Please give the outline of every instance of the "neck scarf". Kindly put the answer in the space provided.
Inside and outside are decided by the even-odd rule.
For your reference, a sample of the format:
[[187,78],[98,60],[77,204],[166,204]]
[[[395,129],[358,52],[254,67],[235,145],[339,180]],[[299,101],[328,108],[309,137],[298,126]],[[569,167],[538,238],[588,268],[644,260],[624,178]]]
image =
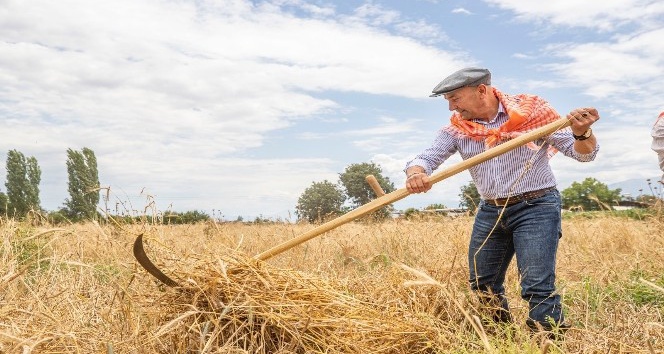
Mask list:
[[[543,99],[538,96],[525,94],[513,95],[504,94],[495,88],[493,88],[493,92],[505,109],[509,119],[498,128],[494,129],[489,129],[484,125],[468,120],[463,119],[459,112],[454,112],[451,118],[451,125],[446,128],[453,134],[467,136],[476,140],[484,140],[487,148],[489,148],[503,141],[510,140],[523,134],[541,127],[560,118],[559,114]],[[536,144],[530,143],[526,146],[537,149]],[[552,156],[556,149],[549,151],[549,156]]]

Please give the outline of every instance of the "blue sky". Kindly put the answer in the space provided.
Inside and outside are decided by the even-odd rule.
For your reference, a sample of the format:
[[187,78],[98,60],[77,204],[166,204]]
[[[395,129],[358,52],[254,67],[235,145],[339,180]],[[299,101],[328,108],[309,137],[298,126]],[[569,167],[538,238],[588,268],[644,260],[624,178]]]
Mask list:
[[[508,93],[533,93],[547,98],[562,115],[579,106],[597,106],[602,118],[594,128],[602,148],[595,162],[582,164],[558,155],[552,161],[561,190],[589,176],[606,183],[659,176],[656,156],[650,149],[650,127],[664,106],[661,85],[664,79],[664,3],[652,0],[608,0],[604,2],[500,0],[470,1],[348,1],[340,2],[285,0],[263,1],[221,0],[177,1],[145,0],[87,1],[3,0],[0,9],[0,160],[13,148],[37,159],[42,170],[41,201],[46,210],[58,209],[67,197],[66,149],[88,147],[97,154],[101,186],[110,188],[108,207],[112,210],[200,210],[225,219],[265,217],[292,220],[298,197],[312,182],[333,181],[350,163],[377,162],[398,188],[403,187],[403,165],[431,142],[437,131],[451,116],[444,99],[427,97],[434,86],[446,75],[464,66],[481,65],[492,70],[494,86]],[[398,209],[441,203],[456,207],[460,187],[469,182],[469,174],[463,173],[440,182],[426,195],[413,195],[395,204]],[[456,155],[445,166],[461,161]]]

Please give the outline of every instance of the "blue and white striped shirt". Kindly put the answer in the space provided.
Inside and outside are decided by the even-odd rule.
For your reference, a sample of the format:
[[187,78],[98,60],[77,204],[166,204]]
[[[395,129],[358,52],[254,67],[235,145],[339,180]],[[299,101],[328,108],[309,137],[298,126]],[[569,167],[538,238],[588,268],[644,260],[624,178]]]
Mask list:
[[[503,198],[527,192],[556,186],[556,181],[550,166],[547,151],[549,146],[553,146],[561,153],[578,161],[584,162],[593,161],[599,149],[599,143],[592,152],[587,154],[581,154],[575,151],[573,146],[575,141],[570,129],[562,129],[546,137],[533,142],[540,147],[537,151],[525,146],[521,146],[468,169],[482,199],[492,199]],[[466,136],[455,136],[442,129],[430,147],[418,155],[406,165],[406,169],[412,166],[422,166],[429,175],[453,154],[459,152],[464,160],[486,151],[484,140],[476,140]],[[498,113],[495,118],[488,122],[478,119],[472,121],[485,125],[489,129],[499,128],[509,118],[501,104]]]

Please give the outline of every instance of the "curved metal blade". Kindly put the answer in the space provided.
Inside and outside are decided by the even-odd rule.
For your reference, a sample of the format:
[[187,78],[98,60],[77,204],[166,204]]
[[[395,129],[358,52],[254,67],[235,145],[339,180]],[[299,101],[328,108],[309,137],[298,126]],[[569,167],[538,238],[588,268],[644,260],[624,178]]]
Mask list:
[[135,257],[140,265],[150,274],[168,286],[175,287],[179,284],[173,280],[166,275],[160,270],[157,267],[148,257],[145,252],[143,245],[143,234],[140,234],[136,239],[133,246],[133,252]]

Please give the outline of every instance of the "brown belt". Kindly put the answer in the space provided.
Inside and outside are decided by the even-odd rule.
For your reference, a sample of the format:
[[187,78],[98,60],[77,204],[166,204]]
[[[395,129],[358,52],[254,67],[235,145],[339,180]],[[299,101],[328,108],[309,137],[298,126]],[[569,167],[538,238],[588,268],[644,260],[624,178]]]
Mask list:
[[556,187],[550,187],[542,189],[528,192],[527,192],[509,197],[510,198],[499,198],[490,200],[486,199],[485,202],[490,205],[495,206],[503,206],[515,204],[519,202],[538,198],[544,196],[548,192],[556,189]]

